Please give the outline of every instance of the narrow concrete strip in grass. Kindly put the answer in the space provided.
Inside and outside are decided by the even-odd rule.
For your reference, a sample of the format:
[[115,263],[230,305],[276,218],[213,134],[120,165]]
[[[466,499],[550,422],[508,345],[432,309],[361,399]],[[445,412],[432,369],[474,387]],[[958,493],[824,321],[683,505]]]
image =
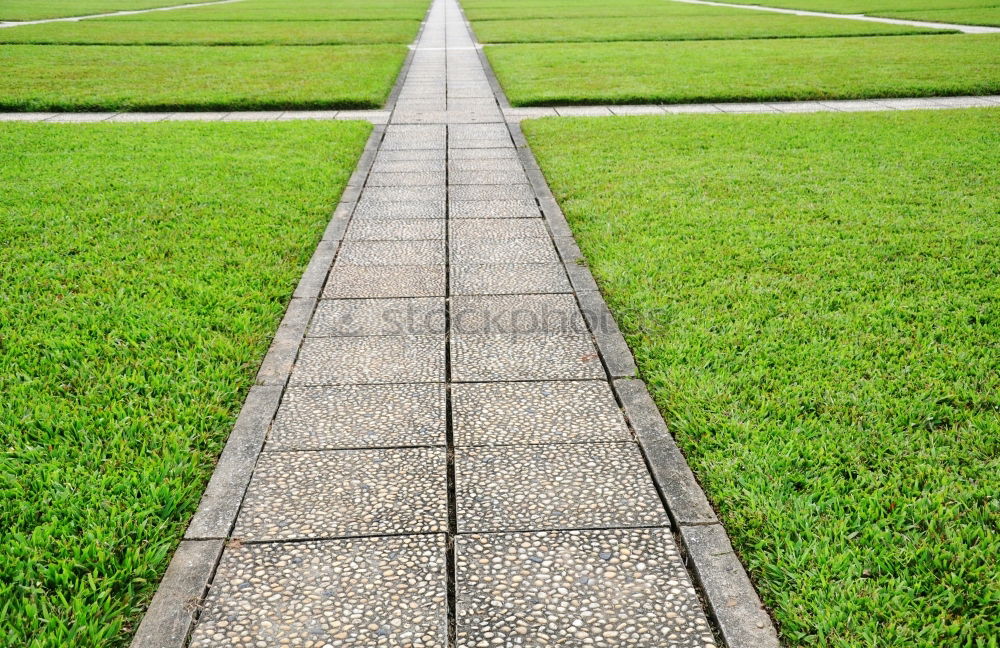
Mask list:
[[227,4],[244,1],[242,0],[214,0],[207,2],[186,4],[135,10],[128,10],[106,13],[75,16],[22,21],[0,22],[0,29],[5,28],[60,22],[74,22],[83,20],[123,16],[181,9],[189,9],[212,5]]
[[760,5],[738,4],[719,2],[708,0],[666,0],[681,3],[741,9],[771,12],[801,16],[810,16],[842,19],[917,27],[954,30],[967,34],[977,34],[1000,33],[1000,28],[980,25],[966,25],[915,20],[880,17],[863,14],[843,14],[783,8]]
[[933,110],[984,107],[1000,105],[1000,95],[981,96],[954,96],[856,100],[833,100],[755,103],[740,103],[637,105],[580,106],[504,108],[505,119],[510,122],[547,117],[606,117],[664,115],[700,113],[749,113],[784,114],[810,112],[870,112],[904,110]]
[[99,121],[129,123],[153,123],[165,121],[235,122],[297,121],[301,120],[320,121],[336,120],[353,121],[362,120],[378,125],[386,124],[389,117],[389,111],[384,109],[365,110],[245,111],[217,112],[196,111],[174,112],[104,112],[100,113],[88,112],[0,112],[0,122],[30,122],[91,123]]

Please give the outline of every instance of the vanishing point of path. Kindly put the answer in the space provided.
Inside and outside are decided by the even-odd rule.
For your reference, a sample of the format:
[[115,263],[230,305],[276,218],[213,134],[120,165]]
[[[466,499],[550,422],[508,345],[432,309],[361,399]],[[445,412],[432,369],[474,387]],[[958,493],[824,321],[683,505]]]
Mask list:
[[647,646],[651,647],[776,646],[776,634],[722,528],[663,424],[578,250],[516,123],[505,122],[495,80],[485,66],[456,0],[435,0],[389,107],[388,124],[376,126],[364,156],[298,289],[196,513],[132,645],[136,647],[244,648],[369,646],[486,648],[492,646]]

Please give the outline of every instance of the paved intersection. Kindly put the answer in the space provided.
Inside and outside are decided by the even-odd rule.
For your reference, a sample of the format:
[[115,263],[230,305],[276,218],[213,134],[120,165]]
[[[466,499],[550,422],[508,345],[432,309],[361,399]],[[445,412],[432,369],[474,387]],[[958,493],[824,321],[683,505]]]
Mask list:
[[[715,646],[720,635],[729,646],[776,646],[774,631],[722,530],[635,373],[633,362],[552,198],[516,126],[505,123],[498,97],[456,0],[435,0],[405,72],[387,124],[377,129],[291,305],[194,519],[133,642],[134,647],[408,646],[476,648],[494,646]],[[714,630],[702,602],[714,612]]]

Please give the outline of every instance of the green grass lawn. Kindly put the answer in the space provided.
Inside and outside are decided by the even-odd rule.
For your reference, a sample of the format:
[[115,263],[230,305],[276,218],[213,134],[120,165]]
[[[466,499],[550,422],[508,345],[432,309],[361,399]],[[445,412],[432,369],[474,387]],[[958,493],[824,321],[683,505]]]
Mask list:
[[191,516],[284,310],[363,147],[371,126],[361,122],[101,125],[0,125],[0,223],[4,252],[0,257],[0,487],[0,645],[42,648],[125,645]]
[[0,75],[0,110],[160,110],[374,108],[382,106],[401,68],[408,48],[398,45],[229,47],[225,46],[106,46],[12,45],[0,46],[0,60],[4,61],[5,74]]
[[668,0],[619,0],[612,3],[605,0],[461,0],[461,5],[469,21],[545,18],[560,18],[638,16],[654,15],[663,11],[681,11],[685,9],[691,14],[704,13],[713,9],[711,7],[673,3]]
[[188,20],[245,20],[250,21],[273,20],[400,20],[423,19],[429,7],[429,0],[244,0],[235,3],[162,12],[155,12],[119,18],[125,20],[155,21]]
[[790,100],[1000,93],[1000,38],[996,35],[915,35],[850,38],[668,42],[491,45],[484,49],[511,103],[516,106],[552,104]]
[[0,43],[69,44],[198,45],[321,45],[391,43],[409,44],[415,39],[420,24],[418,20],[337,21],[141,21],[114,19],[102,19],[70,23],[66,22],[31,25],[8,29],[0,29]]
[[143,9],[192,3],[201,0],[3,0],[0,4],[0,21],[22,21],[96,14],[127,10]]
[[722,518],[789,646],[937,648],[943,646],[992,647],[1000,633],[1000,587],[995,564],[1000,548],[1000,364],[1000,109],[893,113],[539,120],[524,123],[526,135],[669,425]]
[[486,43],[640,41],[737,39],[876,35],[948,32],[877,23],[752,12],[739,9],[721,9],[718,14],[700,15],[677,15],[669,14],[639,17],[601,18],[571,18],[556,20],[548,18],[520,20],[496,20],[476,22],[473,26],[479,41]]

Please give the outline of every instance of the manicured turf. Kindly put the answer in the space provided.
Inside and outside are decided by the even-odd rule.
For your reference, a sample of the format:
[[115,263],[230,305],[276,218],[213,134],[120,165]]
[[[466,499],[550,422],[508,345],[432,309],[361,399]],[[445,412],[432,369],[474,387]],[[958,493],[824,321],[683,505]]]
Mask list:
[[995,26],[1000,26],[1000,6],[985,8],[976,8],[933,10],[901,11],[892,11],[878,12],[877,15],[912,20],[918,20],[959,24]]
[[2,645],[41,648],[125,645],[195,507],[292,292],[365,142],[370,126],[360,122],[103,125],[0,125],[0,230],[5,234],[0,270],[0,456],[0,628]]
[[1000,92],[1000,37],[995,35],[886,36],[888,37],[639,43],[534,44],[488,46],[485,51],[512,105],[519,105],[774,100],[987,94]]
[[11,29],[0,29],[0,43],[186,45],[210,44],[215,45],[289,44],[312,45],[391,43],[409,44],[415,39],[419,26],[418,20],[376,21],[183,21],[128,21],[117,19],[104,19],[70,23],[65,22],[23,26]]
[[691,14],[702,13],[711,8],[669,2],[669,0],[620,0],[616,2],[608,2],[604,0],[460,0],[467,18],[472,21],[507,19],[603,17],[624,16],[641,16],[654,15],[668,7],[678,11],[680,7],[690,7]]
[[246,20],[250,21],[273,20],[399,20],[422,19],[428,10],[429,0],[243,0],[234,3],[164,12],[156,12],[120,18],[124,20],[162,21],[179,20]]
[[0,60],[4,60],[4,74],[0,76],[0,110],[173,110],[333,108],[375,108],[383,105],[405,58],[405,45],[227,47],[223,46],[116,46],[0,45]]
[[155,7],[172,6],[197,2],[200,0],[4,0],[0,5],[0,21],[21,21],[98,14],[126,10],[145,9]]
[[1000,547],[1000,415],[997,355],[1000,338],[1000,110],[777,116],[693,116],[656,118],[552,119],[523,124],[532,146],[669,425],[722,517],[789,646],[890,647],[993,646],[1000,633],[1000,588],[995,563]]
[[473,26],[479,41],[487,43],[638,41],[738,39],[874,35],[948,32],[877,23],[750,12],[739,9],[723,9],[713,15],[679,16],[670,14],[640,17],[560,19],[496,20],[476,22]]

